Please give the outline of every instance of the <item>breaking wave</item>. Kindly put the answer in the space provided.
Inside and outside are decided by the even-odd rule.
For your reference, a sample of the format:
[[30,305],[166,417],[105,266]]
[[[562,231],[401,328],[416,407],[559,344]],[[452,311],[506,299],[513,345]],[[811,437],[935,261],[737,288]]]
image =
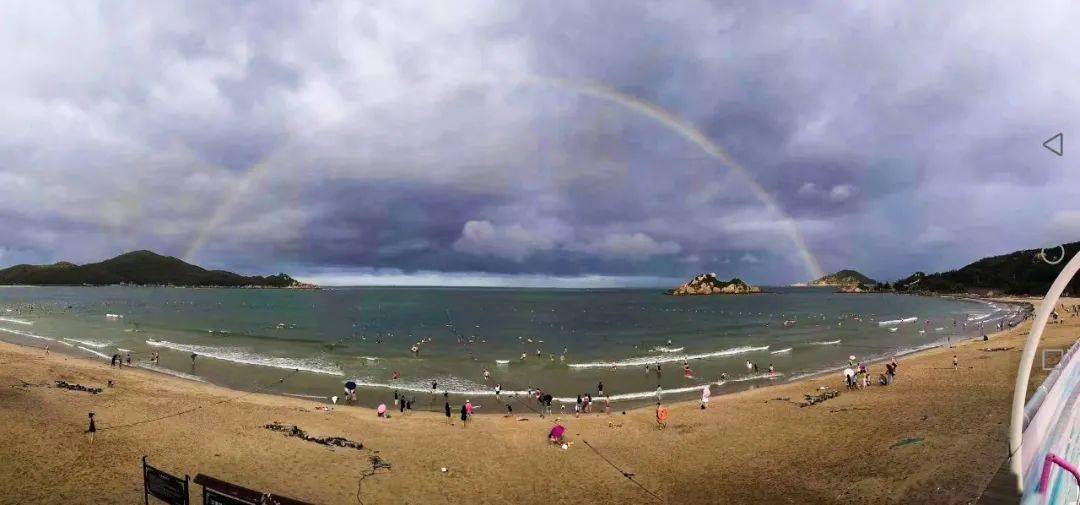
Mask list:
[[654,351],[668,353],[682,352],[686,347],[674,347],[658,346],[653,348]]
[[56,341],[52,338],[34,334],[30,332],[0,327],[0,331],[20,336],[38,339],[52,341]]
[[33,322],[25,320],[13,318],[5,317],[0,317],[0,321],[5,322],[24,325],[33,325]]
[[87,340],[68,338],[63,338],[63,340],[80,344],[98,349],[106,348],[112,345],[112,342],[102,342],[91,340]]
[[838,339],[839,340],[827,341],[822,341],[810,342],[807,344],[812,345],[834,345],[839,344],[843,341]]
[[181,344],[164,341],[146,340],[147,344],[154,347],[160,347],[187,353],[194,353],[204,357],[237,363],[291,370],[298,370],[321,374],[340,376],[344,375],[340,368],[316,359],[310,359],[279,357],[256,354],[240,348],[227,348],[197,345]]
[[619,367],[642,366],[657,363],[666,363],[709,358],[729,356],[751,352],[768,350],[769,346],[743,346],[712,352],[692,354],[676,355],[671,354],[631,358],[615,361],[583,363],[574,363],[567,365],[571,368],[586,368]]
[[878,326],[889,326],[896,325],[913,322],[918,320],[918,317],[911,316],[913,317],[909,317],[900,319],[883,321],[878,322]]

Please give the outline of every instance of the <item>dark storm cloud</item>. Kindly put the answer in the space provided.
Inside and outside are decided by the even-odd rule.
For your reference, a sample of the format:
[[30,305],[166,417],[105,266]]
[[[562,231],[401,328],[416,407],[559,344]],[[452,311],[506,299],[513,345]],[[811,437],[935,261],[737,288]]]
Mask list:
[[1078,168],[1041,150],[1040,141],[1058,131],[1075,131],[1080,110],[1073,81],[1080,64],[1071,54],[1077,11],[1067,3],[1030,6],[976,3],[769,3],[679,2],[518,4],[503,2],[431,3],[233,3],[153,4],[116,2],[102,5],[10,3],[0,7],[0,52],[6,75],[0,86],[0,264],[98,259],[128,249],[151,248],[214,266],[260,272],[284,269],[326,280],[416,279],[511,283],[515,275],[534,285],[549,276],[575,277],[590,285],[664,279],[706,270],[768,284],[805,280],[809,274],[784,225],[785,217],[769,211],[744,178],[669,128],[626,107],[534,76],[593,82],[659,105],[700,130],[738,160],[795,223],[826,270],[854,267],[884,280],[919,270],[953,268],[980,256],[1080,237]]

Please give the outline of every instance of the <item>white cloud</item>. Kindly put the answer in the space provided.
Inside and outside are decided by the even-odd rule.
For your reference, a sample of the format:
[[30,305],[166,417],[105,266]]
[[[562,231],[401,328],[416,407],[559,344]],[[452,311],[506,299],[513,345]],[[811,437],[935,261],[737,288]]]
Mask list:
[[842,184],[840,185],[833,186],[829,193],[829,200],[836,203],[843,202],[847,200],[857,193],[858,189],[856,186],[849,184]]
[[669,254],[675,254],[681,251],[681,247],[677,243],[670,241],[660,242],[641,232],[631,233],[614,233],[608,234],[597,240],[578,245],[567,246],[568,250],[583,252],[607,258],[643,259],[655,256]]
[[463,227],[461,235],[453,246],[457,251],[483,255],[489,255],[514,260],[519,262],[536,252],[550,250],[556,247],[557,243],[555,235],[551,229],[527,229],[520,224],[502,225],[497,226],[486,220],[474,221],[467,221]]
[[841,184],[835,185],[828,189],[819,187],[816,183],[810,182],[805,182],[795,193],[802,198],[827,200],[836,203],[840,203],[848,200],[853,196],[858,193],[858,187],[852,184]]
[[798,189],[797,193],[799,196],[810,197],[819,195],[820,191],[815,183],[811,182],[806,182]]
[[429,271],[405,272],[399,269],[355,269],[351,270],[326,270],[294,275],[299,280],[325,286],[444,286],[467,287],[522,287],[545,288],[585,288],[673,286],[685,281],[684,279],[653,276],[624,276],[602,275],[558,276],[532,274],[496,274],[480,272],[451,272]]
[[755,264],[761,262],[760,258],[750,253],[746,253],[740,257],[740,261],[747,263]]

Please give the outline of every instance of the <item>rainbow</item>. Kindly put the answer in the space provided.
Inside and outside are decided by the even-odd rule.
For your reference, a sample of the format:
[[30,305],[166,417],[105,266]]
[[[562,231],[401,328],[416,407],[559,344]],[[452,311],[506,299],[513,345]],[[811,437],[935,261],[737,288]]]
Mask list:
[[[613,103],[629,111],[649,119],[693,144],[713,159],[728,167],[745,181],[755,196],[772,215],[780,219],[784,230],[798,251],[811,278],[821,278],[824,273],[818,261],[812,253],[796,223],[783,210],[779,203],[753,176],[748,170],[735,160],[722,148],[696,127],[658,105],[596,82],[537,76],[521,76],[508,78],[504,76],[480,76],[463,79],[453,79],[460,84],[503,85],[511,84],[552,88]],[[251,168],[240,181],[237,187],[215,210],[197,234],[183,256],[191,262],[212,236],[215,231],[231,213],[243,195],[256,186],[273,165],[267,159]]]

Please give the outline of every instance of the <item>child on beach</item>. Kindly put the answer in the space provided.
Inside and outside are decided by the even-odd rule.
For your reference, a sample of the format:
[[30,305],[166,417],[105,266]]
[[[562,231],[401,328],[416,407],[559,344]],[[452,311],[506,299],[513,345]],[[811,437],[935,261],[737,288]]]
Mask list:
[[957,355],[954,355],[953,358],[953,366],[954,370],[958,370],[958,359]]
[[89,421],[89,425],[87,431],[90,443],[93,443],[96,432],[96,426],[94,416],[96,415],[92,412],[88,413]]
[[657,402],[656,417],[658,424],[659,429],[666,429],[669,413],[668,409],[659,402]]

